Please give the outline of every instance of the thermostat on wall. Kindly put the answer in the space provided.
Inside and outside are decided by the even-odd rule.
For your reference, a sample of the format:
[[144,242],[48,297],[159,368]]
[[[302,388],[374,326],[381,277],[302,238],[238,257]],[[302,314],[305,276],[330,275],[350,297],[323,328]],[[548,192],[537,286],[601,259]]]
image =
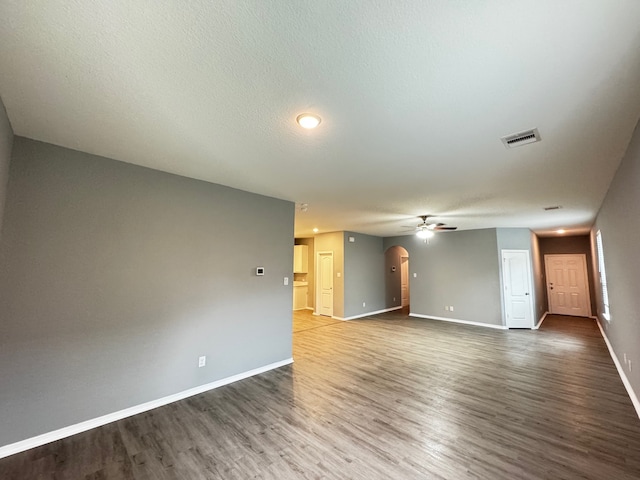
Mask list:
[[264,267],[256,267],[256,275],[259,276],[263,276],[265,272],[265,271]]

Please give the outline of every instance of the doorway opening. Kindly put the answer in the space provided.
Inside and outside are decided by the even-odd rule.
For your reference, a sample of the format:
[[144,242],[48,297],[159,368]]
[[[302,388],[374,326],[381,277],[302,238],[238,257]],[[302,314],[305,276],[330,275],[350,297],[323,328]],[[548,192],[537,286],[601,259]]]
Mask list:
[[385,251],[385,300],[386,308],[392,308],[399,307],[407,315],[410,311],[410,294],[409,253],[404,247],[398,246],[392,246]]

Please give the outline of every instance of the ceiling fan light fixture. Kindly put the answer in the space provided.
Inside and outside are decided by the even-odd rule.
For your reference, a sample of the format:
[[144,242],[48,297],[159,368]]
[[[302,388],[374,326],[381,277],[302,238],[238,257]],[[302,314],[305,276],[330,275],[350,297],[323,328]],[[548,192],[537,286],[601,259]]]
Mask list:
[[296,121],[302,128],[309,129],[313,129],[317,127],[321,122],[321,118],[317,115],[309,113],[304,113],[296,116]]
[[420,229],[416,232],[416,236],[419,238],[423,239],[432,238],[434,235],[434,231],[425,227]]

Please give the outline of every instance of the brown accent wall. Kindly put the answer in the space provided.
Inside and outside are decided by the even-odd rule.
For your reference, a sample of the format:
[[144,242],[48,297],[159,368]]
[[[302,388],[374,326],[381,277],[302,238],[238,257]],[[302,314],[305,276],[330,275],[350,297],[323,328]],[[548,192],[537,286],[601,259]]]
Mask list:
[[585,254],[586,258],[588,279],[588,284],[591,306],[592,315],[595,315],[596,309],[596,301],[594,277],[592,256],[591,249],[591,243],[589,235],[581,235],[577,236],[547,237],[539,237],[540,261],[541,263],[540,268],[543,273],[543,278],[544,282],[542,292],[544,296],[544,301],[548,312],[548,300],[546,286],[547,285],[544,255],[553,254]]

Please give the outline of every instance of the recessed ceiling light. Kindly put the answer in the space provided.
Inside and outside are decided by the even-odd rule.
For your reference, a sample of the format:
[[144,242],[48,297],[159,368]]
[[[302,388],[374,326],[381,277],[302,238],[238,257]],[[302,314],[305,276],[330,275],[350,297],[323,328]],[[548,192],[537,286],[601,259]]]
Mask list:
[[302,127],[306,129],[312,129],[317,127],[321,122],[321,118],[316,115],[308,113],[304,113],[297,116],[296,120],[298,124]]
[[560,234],[564,234],[566,231],[563,229],[559,229],[555,231],[557,232],[556,233]]
[[319,229],[317,228],[313,228],[313,232],[316,233],[318,233]]

